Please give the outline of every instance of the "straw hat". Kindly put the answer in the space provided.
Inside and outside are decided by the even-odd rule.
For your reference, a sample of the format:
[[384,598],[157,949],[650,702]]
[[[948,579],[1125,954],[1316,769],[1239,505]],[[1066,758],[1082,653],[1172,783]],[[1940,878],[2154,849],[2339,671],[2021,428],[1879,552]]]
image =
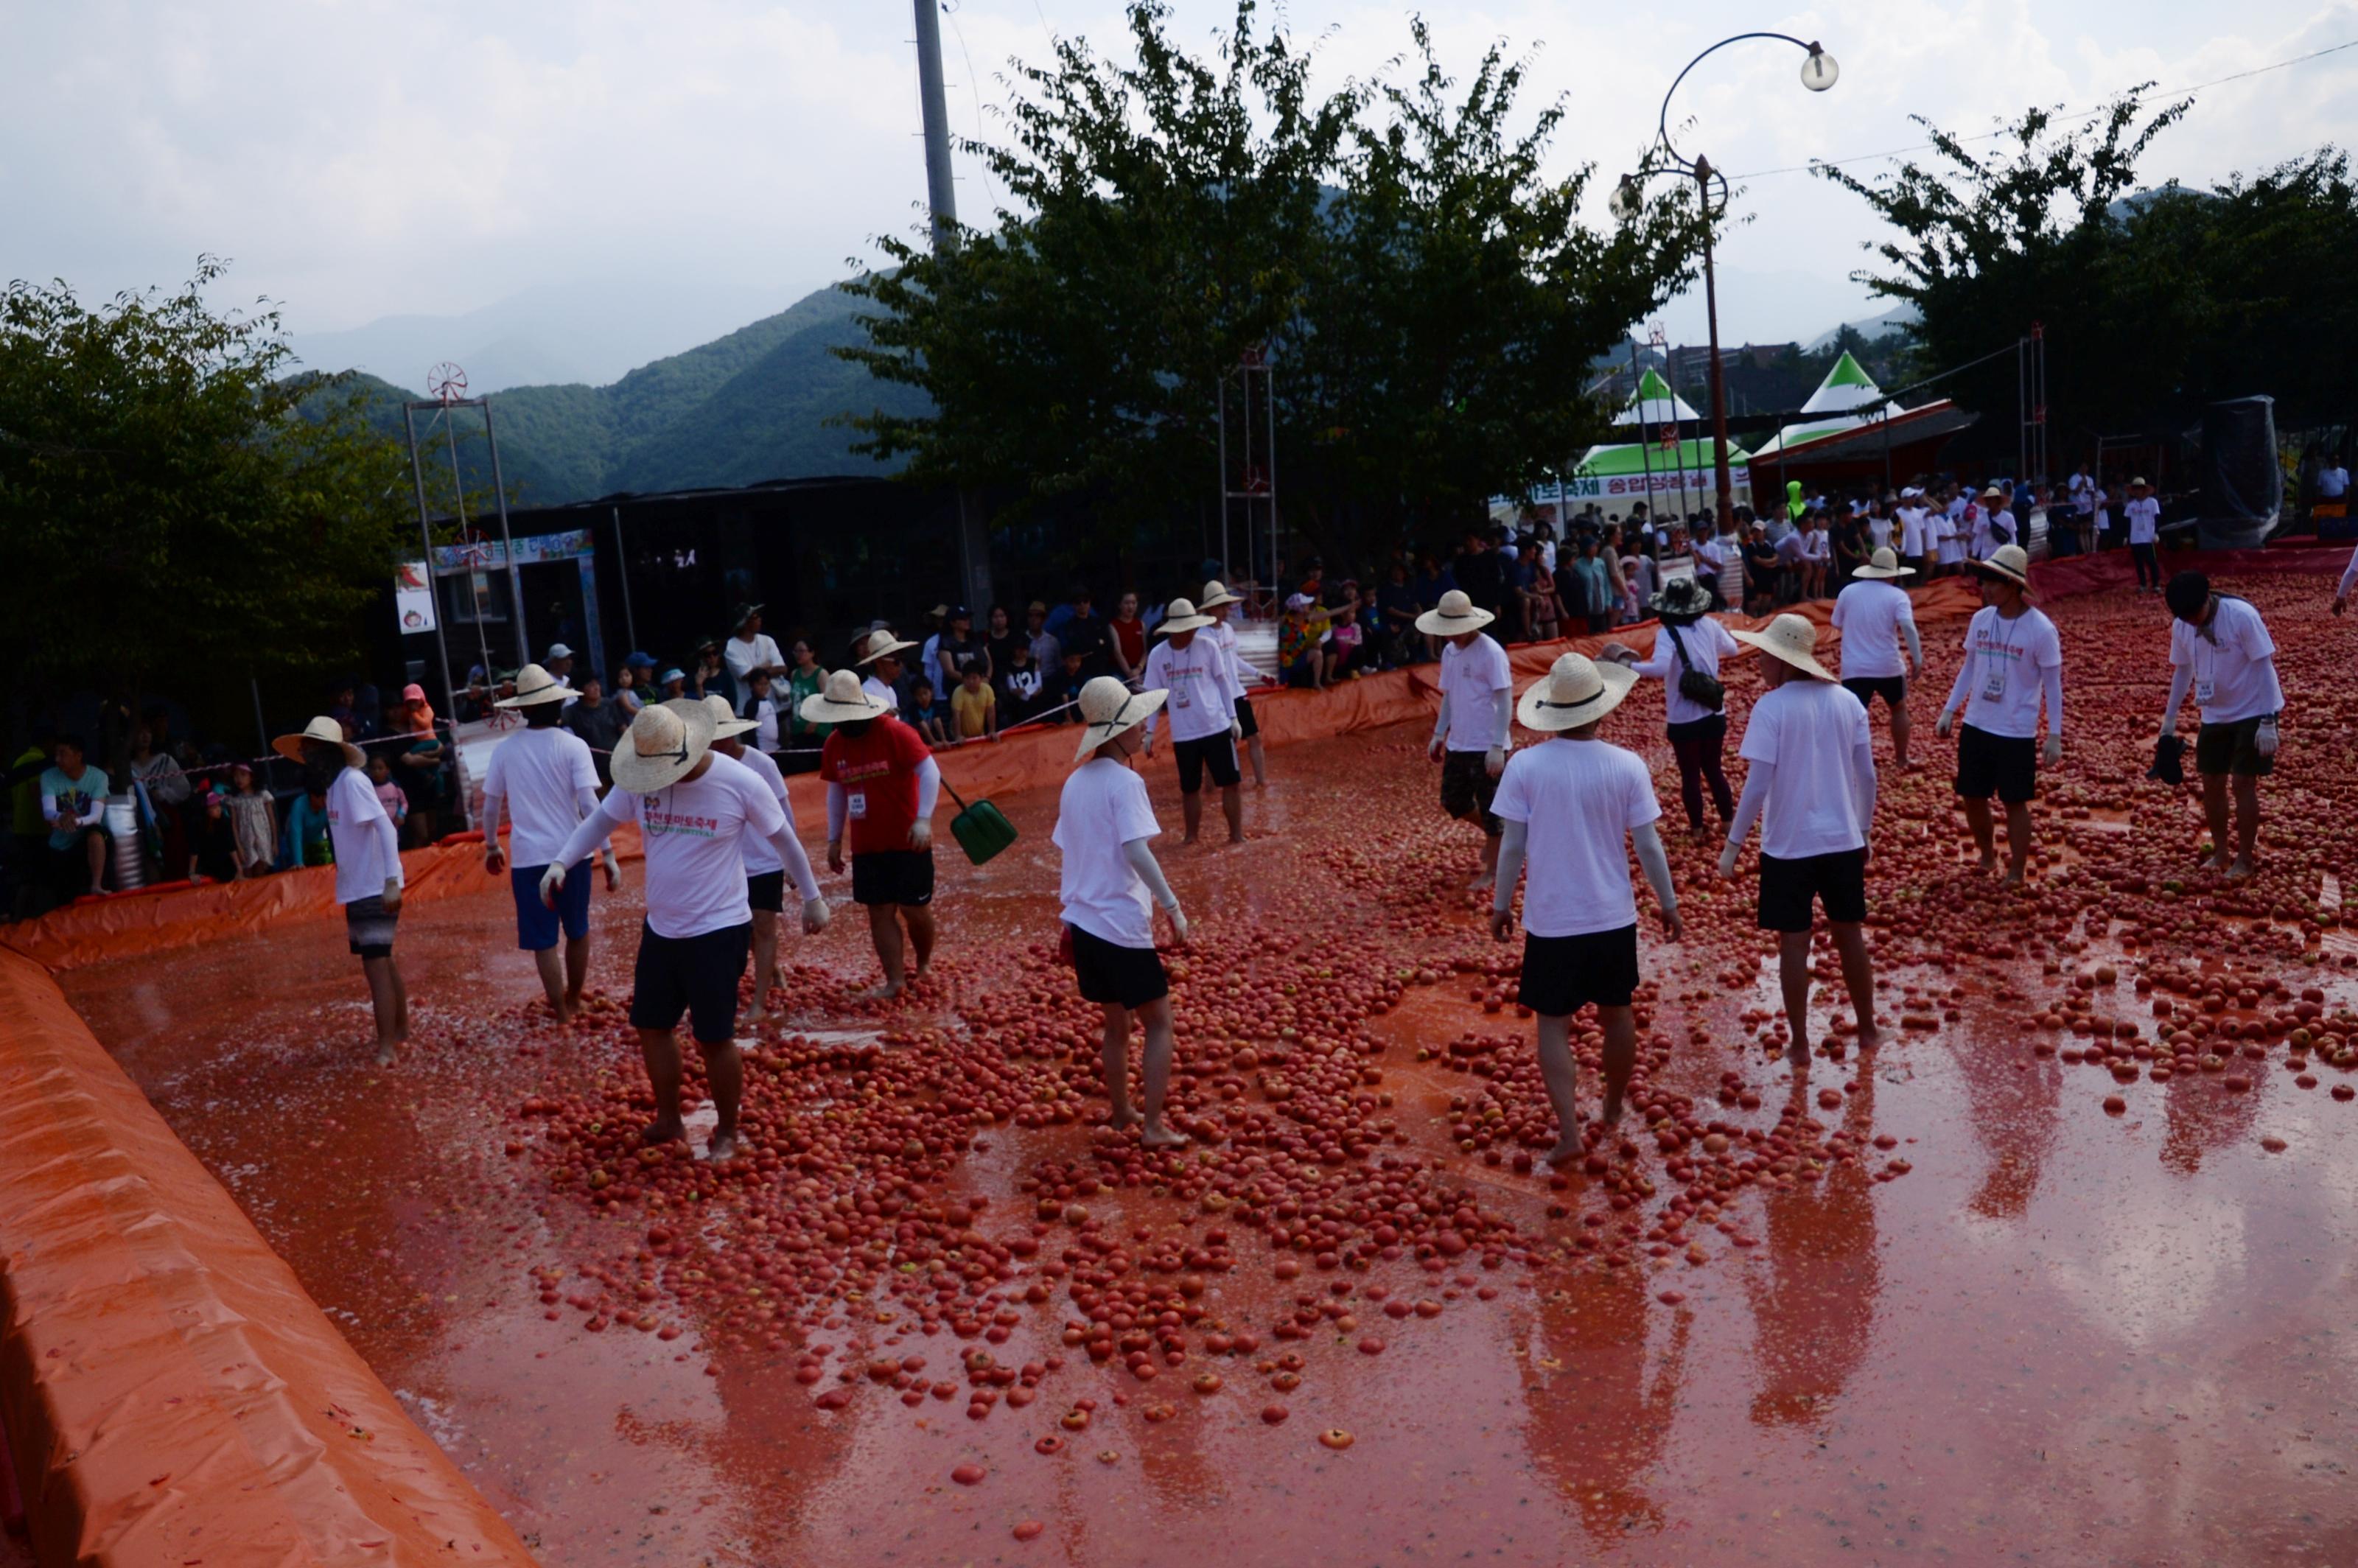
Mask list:
[[1996,484],[1989,484],[1980,494],[1979,499],[1986,500],[1993,499],[2004,499],[2004,493]]
[[2028,558],[2026,551],[2018,546],[2009,544],[1998,547],[1987,560],[1976,563],[1976,570],[1986,576],[2010,582],[2028,590]]
[[538,664],[527,664],[515,675],[515,694],[494,703],[496,708],[511,709],[551,702],[561,702],[575,694],[569,687],[559,681]]
[[1776,615],[1762,632],[1732,631],[1735,639],[1819,678],[1833,681],[1837,677],[1816,659],[1814,650],[1818,633],[1815,625],[1804,618],[1789,612]]
[[1171,635],[1197,630],[1214,623],[1213,618],[1197,612],[1196,605],[1183,597],[1173,599],[1167,607],[1165,617],[1155,628],[1155,636]]
[[1707,614],[1712,608],[1710,591],[1693,577],[1669,579],[1647,602],[1647,607],[1664,620],[1684,623]]
[[366,759],[361,749],[344,740],[341,724],[331,717],[319,716],[312,719],[300,733],[279,736],[273,741],[273,749],[281,755],[297,762],[304,761],[302,747],[306,741],[318,741],[340,746],[348,762],[354,767],[364,767]]
[[1077,702],[1084,726],[1075,761],[1085,760],[1107,741],[1140,725],[1161,708],[1168,696],[1166,691],[1133,692],[1116,676],[1100,676],[1085,684]]
[[855,670],[839,669],[830,673],[821,691],[804,700],[799,710],[801,719],[813,723],[839,723],[871,719],[891,712],[890,707],[865,690],[860,676]]
[[1206,582],[1198,605],[1200,611],[1207,611],[1242,601],[1241,598],[1227,589],[1225,584],[1217,579],[1210,579]]
[[647,795],[678,783],[699,765],[708,751],[713,735],[713,719],[701,703],[687,699],[676,699],[643,708],[632,723],[624,744],[618,745],[611,754],[610,768],[614,785],[631,793]]
[[[758,721],[739,717],[724,697],[710,694],[703,699],[703,705],[713,723],[713,740],[734,738],[759,730]],[[676,701],[688,702],[693,699],[681,698]]]
[[2130,481],[2130,487],[2134,489],[2140,488],[2150,488],[2147,480],[2140,476],[2132,478]]
[[1885,546],[1873,550],[1868,565],[1855,568],[1851,575],[1855,579],[1889,580],[1915,575],[1914,568],[1898,566],[1898,555],[1890,546]]
[[914,643],[896,639],[888,629],[871,633],[863,645],[863,654],[858,664],[864,665],[869,665],[883,657],[917,646]]
[[1453,589],[1444,593],[1436,608],[1419,616],[1414,626],[1420,632],[1445,636],[1450,636],[1478,630],[1496,619],[1489,611],[1476,608],[1464,591]]
[[1529,730],[1561,732],[1595,722],[1617,708],[1635,687],[1639,677],[1634,671],[1617,664],[1598,665],[1576,652],[1561,654],[1545,676],[1527,688],[1517,704],[1517,720]]

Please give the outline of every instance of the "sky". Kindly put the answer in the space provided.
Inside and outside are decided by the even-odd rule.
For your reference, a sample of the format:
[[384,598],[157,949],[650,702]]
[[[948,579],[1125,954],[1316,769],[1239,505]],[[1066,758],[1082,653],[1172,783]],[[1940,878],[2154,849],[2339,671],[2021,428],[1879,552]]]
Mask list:
[[[596,0],[245,0],[0,2],[0,275],[68,282],[85,297],[186,278],[200,252],[233,258],[227,297],[275,299],[298,334],[339,331],[396,314],[462,314],[540,287],[594,286],[675,299],[683,335],[770,303],[774,309],[877,257],[873,237],[922,225],[925,188],[911,13],[902,0],[666,0],[661,6]],[[2088,106],[2140,80],[2182,88],[2358,38],[2358,4],[2162,0],[1834,0],[1801,10],[1697,0],[1680,8],[1495,0],[1431,8],[1444,62],[1468,70],[1493,39],[1531,58],[1532,104],[1565,95],[1556,167],[1599,166],[1592,206],[1645,147],[1664,88],[1692,54],[1725,35],[1762,27],[1820,39],[1842,68],[1833,92],[1804,92],[1790,46],[1756,40],[1721,50],[1682,85],[1671,112],[1678,142],[1738,177],[1747,223],[1723,239],[1722,340],[1784,341],[1886,308],[1848,280],[1879,228],[1863,202],[1811,174],[1759,172],[1920,143],[1918,114],[1960,132],[1984,131],[2033,103]],[[2203,92],[2188,120],[2159,141],[2146,172],[2202,182],[2358,137],[2358,49]],[[1041,59],[1056,35],[1122,49],[1119,0],[951,0],[943,19],[950,116],[959,133],[991,140],[1002,134],[1009,58]],[[1408,7],[1354,0],[1296,0],[1263,10],[1316,46],[1322,82],[1378,75],[1409,45]],[[1177,36],[1201,47],[1233,13],[1233,0],[1173,0]],[[958,201],[971,222],[998,197],[975,162],[959,160]],[[1672,341],[1701,340],[1700,300],[1679,299],[1660,313]]]

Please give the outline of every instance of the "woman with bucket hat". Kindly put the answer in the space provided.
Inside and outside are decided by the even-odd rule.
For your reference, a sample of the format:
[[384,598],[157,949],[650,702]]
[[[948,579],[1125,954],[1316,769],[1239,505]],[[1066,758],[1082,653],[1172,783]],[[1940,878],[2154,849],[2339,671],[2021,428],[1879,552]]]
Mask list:
[[314,717],[301,732],[275,738],[274,751],[301,764],[306,789],[325,796],[329,837],[332,846],[336,901],[344,911],[350,951],[361,960],[371,994],[376,1035],[375,1062],[389,1066],[409,1033],[406,985],[393,953],[405,881],[396,829],[364,771],[364,753],[343,739],[342,726],[331,717]]
[[746,876],[752,916],[752,991],[744,1017],[748,1027],[756,1026],[767,1019],[767,999],[776,981],[779,929],[785,882],[790,876],[806,908],[825,903],[806,854],[802,849],[784,778],[774,761],[757,746],[745,745],[743,738],[758,730],[758,722],[730,712],[725,700],[716,696],[705,699],[714,722],[713,749],[750,769],[776,798],[788,824],[785,842],[792,850],[783,857],[772,841],[747,836],[740,838],[741,861]]
[[1197,605],[1198,611],[1211,618],[1213,622],[1203,634],[1217,644],[1228,665],[1228,687],[1231,704],[1251,767],[1256,789],[1268,787],[1264,744],[1245,680],[1249,669],[1238,652],[1238,635],[1229,618],[1230,607],[1243,601],[1217,579],[1208,579]]
[[1525,938],[1519,1000],[1537,1015],[1538,1055],[1560,1137],[1545,1159],[1556,1165],[1585,1153],[1569,1033],[1574,1014],[1594,1003],[1604,1036],[1602,1121],[1616,1126],[1636,1058],[1637,1034],[1631,999],[1639,979],[1637,914],[1624,839],[1633,847],[1656,897],[1665,934],[1676,941],[1682,930],[1666,856],[1653,824],[1661,816],[1648,766],[1632,752],[1597,739],[1599,725],[1635,688],[1639,676],[1628,668],[1566,653],[1520,697],[1517,716],[1522,726],[1550,738],[1514,753],[1503,772],[1494,806],[1505,827],[1489,920],[1494,941],[1504,942],[1511,930],[1518,871],[1528,871],[1521,914]]
[[[1185,598],[1174,599],[1154,631],[1155,644],[1144,659],[1141,689],[1163,693],[1163,710],[1171,719],[1172,747],[1182,791],[1186,845],[1196,842],[1202,814],[1202,777],[1207,767],[1220,791],[1231,844],[1243,842],[1240,775],[1234,750],[1242,730],[1232,707],[1231,678],[1228,655],[1203,633],[1217,623]],[[1144,723],[1144,750],[1151,757],[1156,735],[1156,715],[1150,714]]]
[[1494,619],[1490,611],[1476,606],[1466,592],[1453,589],[1443,595],[1439,606],[1417,618],[1416,629],[1441,639],[1440,708],[1428,750],[1430,759],[1442,763],[1441,803],[1451,817],[1477,821],[1486,833],[1479,871],[1467,886],[1473,892],[1493,885],[1502,826],[1489,809],[1510,743],[1511,670],[1503,648],[1482,632]]
[[924,740],[849,671],[837,671],[803,710],[805,718],[835,726],[823,744],[819,774],[827,786],[827,862],[830,872],[842,872],[849,833],[853,900],[866,909],[883,980],[866,994],[871,1000],[898,996],[910,978],[904,955],[914,948],[915,979],[927,974],[936,930],[933,908],[935,869],[930,845],[933,815],[940,784],[939,767]]
[[1878,1045],[1871,962],[1863,932],[1866,911],[1864,874],[1877,786],[1866,708],[1815,656],[1816,628],[1803,617],[1784,612],[1759,633],[1738,631],[1732,635],[1763,654],[1762,673],[1768,688],[1753,705],[1739,753],[1749,763],[1746,783],[1719,865],[1722,877],[1735,878],[1739,851],[1757,819],[1761,828],[1757,919],[1760,927],[1779,934],[1780,983],[1791,1035],[1788,1054],[1798,1066],[1809,1060],[1810,941],[1817,908],[1826,916],[1856,1021],[1856,1041],[1863,1051]]
[[1887,547],[1877,549],[1837,597],[1829,621],[1841,636],[1842,685],[1867,707],[1881,697],[1888,711],[1895,766],[1908,769],[1910,720],[1906,704],[1909,675],[1922,668],[1921,643],[1913,617],[1911,597],[1898,580],[1915,575]]
[[1667,735],[1681,772],[1682,803],[1694,838],[1705,837],[1704,797],[1706,785],[1724,828],[1734,816],[1734,797],[1723,767],[1726,728],[1724,687],[1719,677],[1721,659],[1739,650],[1725,628],[1709,615],[1710,591],[1693,578],[1671,579],[1647,603],[1661,622],[1650,655],[1641,661],[1634,651],[1617,642],[1605,643],[1598,656],[1629,667],[1633,674],[1664,681]]
[[[511,861],[510,881],[516,916],[518,947],[532,954],[552,1012],[561,1025],[568,1021],[580,1000],[590,959],[589,925],[590,877],[574,878],[552,908],[539,895],[542,878],[575,829],[597,810],[599,778],[590,746],[559,722],[571,688],[539,665],[527,665],[517,673],[514,695],[497,703],[501,708],[523,711],[526,728],[499,741],[484,771],[482,824],[486,874],[496,875]],[[620,887],[620,870],[609,844],[598,845],[610,892]],[[509,846],[503,851],[498,832],[503,816],[511,823]]]
[[[752,911],[740,844],[747,834],[769,841],[785,864],[802,853],[787,818],[766,784],[744,764],[712,750],[714,714],[701,700],[683,698],[644,708],[611,760],[614,787],[574,831],[541,879],[544,903],[557,904],[568,872],[620,824],[637,823],[644,854],[645,914],[634,971],[631,1022],[637,1031],[657,1110],[642,1141],[651,1144],[684,1139],[681,1055],[675,1031],[685,1015],[704,1063],[717,1122],[707,1150],[714,1161],[735,1154],[743,1067],[735,1041],[739,983],[750,954]],[[805,905],[804,931],[816,935],[828,921],[825,902],[813,899]]]
[[[1186,1138],[1163,1125],[1163,1108],[1172,1069],[1173,1018],[1167,975],[1153,943],[1152,912],[1164,911],[1174,947],[1187,946],[1188,925],[1152,852],[1151,842],[1161,832],[1143,784],[1129,763],[1142,743],[1141,727],[1164,703],[1164,691],[1130,692],[1117,676],[1097,676],[1085,685],[1078,702],[1081,729],[1074,769],[1063,787],[1052,840],[1061,853],[1060,899],[1067,948],[1082,998],[1102,1008],[1102,1068],[1116,1128],[1140,1123],[1141,1142],[1151,1147],[1184,1144]],[[1128,1043],[1133,1016],[1144,1027],[1143,1090],[1140,1114],[1132,1114],[1128,1084]]]
[[1937,733],[1947,739],[1961,708],[1967,715],[1958,743],[1955,792],[1961,798],[1985,873],[1997,868],[1990,800],[1995,795],[2006,806],[2008,855],[2005,885],[2021,884],[2031,846],[2030,811],[2039,758],[2037,739],[2042,697],[2048,721],[2043,762],[2051,767],[2061,762],[2063,712],[2060,633],[2050,618],[2028,602],[2028,555],[2019,546],[2006,545],[1974,566],[1985,605],[1971,620],[1964,640],[1965,656],[1938,721]]

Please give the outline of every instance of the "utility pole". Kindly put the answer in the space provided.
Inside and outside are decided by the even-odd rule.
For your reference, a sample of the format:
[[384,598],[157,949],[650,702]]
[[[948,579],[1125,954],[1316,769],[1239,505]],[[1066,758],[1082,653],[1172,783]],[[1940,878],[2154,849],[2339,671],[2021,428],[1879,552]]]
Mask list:
[[[937,257],[954,249],[957,218],[940,38],[938,0],[914,0],[932,240]],[[995,598],[990,557],[989,527],[982,510],[961,488],[956,499],[956,521],[962,586],[959,595],[979,619]]]

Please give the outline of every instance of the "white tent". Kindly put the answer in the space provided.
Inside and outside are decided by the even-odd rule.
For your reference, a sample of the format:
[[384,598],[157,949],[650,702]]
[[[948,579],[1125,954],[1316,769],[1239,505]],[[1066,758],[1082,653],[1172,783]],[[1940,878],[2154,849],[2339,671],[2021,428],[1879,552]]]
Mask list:
[[1658,426],[1697,421],[1702,416],[1681,398],[1654,370],[1648,369],[1642,374],[1629,403],[1612,421],[1617,426]]
[[1885,401],[1878,386],[1847,350],[1840,355],[1819,387],[1802,406],[1802,413],[1815,416],[1784,427],[1751,454],[1755,460],[1772,459],[1786,449],[1905,412],[1897,405]]

